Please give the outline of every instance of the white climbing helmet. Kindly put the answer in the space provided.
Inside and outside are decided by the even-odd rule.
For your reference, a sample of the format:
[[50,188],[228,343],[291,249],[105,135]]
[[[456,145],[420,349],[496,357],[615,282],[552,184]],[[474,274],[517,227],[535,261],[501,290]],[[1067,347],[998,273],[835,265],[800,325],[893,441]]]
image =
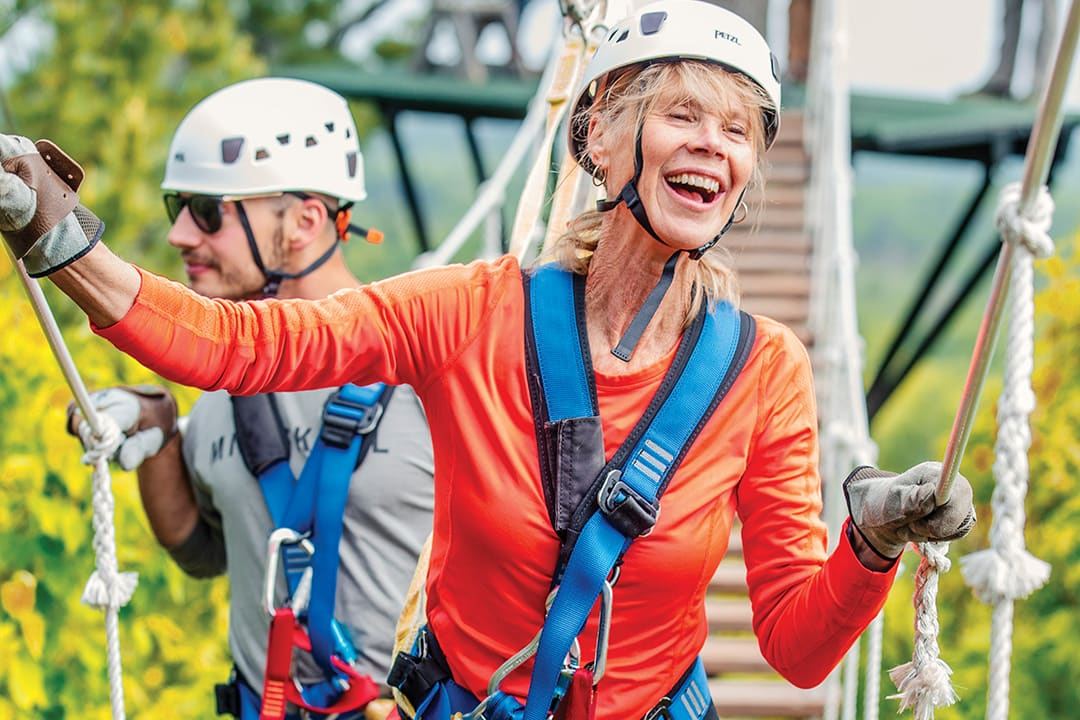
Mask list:
[[[778,62],[760,33],[748,22],[735,13],[703,0],[661,0],[644,6],[615,24],[591,59],[584,73],[584,81],[573,104],[571,117],[575,118],[593,102],[605,76],[614,70],[638,64],[658,61],[699,60],[713,62],[744,75],[761,87],[773,107],[765,109],[766,149],[772,145],[778,128],[781,93]],[[586,129],[570,121],[568,132],[570,153],[590,172],[591,164],[584,151]]]
[[291,78],[260,78],[235,83],[217,91],[200,101],[182,120],[171,142],[162,190],[211,195],[252,195],[283,191],[319,192],[345,202],[361,201],[366,196],[362,157],[354,121],[344,97],[319,84]]

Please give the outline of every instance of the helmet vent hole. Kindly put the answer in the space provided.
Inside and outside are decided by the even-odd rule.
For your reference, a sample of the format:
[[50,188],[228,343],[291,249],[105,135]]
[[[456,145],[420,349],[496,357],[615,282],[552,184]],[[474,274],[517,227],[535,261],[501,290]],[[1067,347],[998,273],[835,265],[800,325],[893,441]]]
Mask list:
[[262,160],[269,159],[270,155],[269,151],[264,148],[259,148],[255,153],[255,160]]
[[333,133],[335,129],[335,123],[333,122],[328,122],[324,124],[326,128],[329,133]]
[[184,153],[180,152],[181,153],[176,153],[174,156],[174,160],[178,162],[185,162],[185,157]]
[[357,153],[353,152],[346,153],[348,171],[349,177],[353,179],[356,175],[358,166],[358,160]]
[[244,142],[244,138],[240,137],[222,139],[221,148],[222,162],[226,164],[231,164],[237,161]]
[[628,38],[629,34],[629,30],[624,30],[622,33],[615,42],[620,43],[624,41]]
[[281,145],[284,146],[289,144],[291,138],[290,134],[283,134],[275,137],[280,146]]
[[308,135],[305,141],[305,147],[312,147],[318,144],[317,139],[313,136]]
[[642,34],[646,36],[655,34],[660,31],[667,17],[667,13],[662,11],[645,13],[641,16],[640,25]]
[[352,133],[351,129],[347,127],[345,131],[345,135],[346,139],[348,139],[352,137]]

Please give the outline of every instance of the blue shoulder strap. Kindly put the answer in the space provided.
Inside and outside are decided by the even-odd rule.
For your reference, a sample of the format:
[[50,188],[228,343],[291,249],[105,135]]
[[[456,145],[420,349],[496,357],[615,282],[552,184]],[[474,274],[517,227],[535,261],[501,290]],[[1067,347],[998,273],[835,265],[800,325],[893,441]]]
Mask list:
[[[257,475],[274,526],[290,528],[309,537],[316,551],[311,556],[299,545],[283,546],[283,564],[290,594],[294,592],[304,572],[311,567],[311,593],[307,609],[307,626],[312,644],[312,655],[331,679],[341,675],[330,662],[334,654],[350,664],[357,659],[356,650],[346,629],[333,618],[343,520],[351,476],[369,447],[369,441],[392,389],[381,383],[366,386],[344,385],[332,394],[324,407],[322,428],[298,479],[293,476],[289,463],[288,437],[284,430],[274,433],[268,427],[272,420],[279,430],[282,426],[271,396],[234,397],[233,402],[241,453],[252,472]],[[310,687],[312,705],[326,705],[335,689]],[[255,403],[257,397],[274,409],[272,415]]]
[[[523,720],[543,720],[548,714],[566,654],[584,625],[608,575],[635,538],[650,531],[657,518],[660,496],[691,444],[738,375],[753,345],[754,319],[723,302],[711,313],[702,312],[684,335],[668,374],[642,419],[594,483],[595,493],[585,499],[576,515],[581,515],[581,531],[573,546],[542,629]],[[549,422],[597,414],[592,367],[583,325],[583,309],[575,303],[574,276],[550,264],[537,269],[527,280],[532,337]]]

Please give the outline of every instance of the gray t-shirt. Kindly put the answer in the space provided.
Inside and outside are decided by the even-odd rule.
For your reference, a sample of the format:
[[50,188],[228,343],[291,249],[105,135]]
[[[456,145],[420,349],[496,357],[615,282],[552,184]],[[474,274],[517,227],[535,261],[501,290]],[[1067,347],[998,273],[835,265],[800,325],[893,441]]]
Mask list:
[[[359,654],[357,668],[384,683],[390,662],[396,622],[420,552],[432,526],[434,468],[429,434],[421,403],[409,386],[396,387],[377,429],[376,439],[350,482],[340,545],[335,617],[349,629]],[[203,394],[192,408],[183,439],[183,453],[203,516],[213,531],[196,535],[184,545],[185,556],[224,557],[231,595],[229,645],[238,669],[259,693],[263,679],[269,620],[262,601],[267,559],[267,540],[273,528],[257,479],[246,469],[236,444],[232,405],[228,394],[223,391]],[[277,406],[290,438],[290,463],[297,478],[320,430],[323,406],[331,390],[276,394]],[[294,675],[303,682],[313,682],[323,677],[309,654],[298,652]],[[285,596],[285,583],[278,572],[278,604]],[[190,547],[194,540],[203,548]]]

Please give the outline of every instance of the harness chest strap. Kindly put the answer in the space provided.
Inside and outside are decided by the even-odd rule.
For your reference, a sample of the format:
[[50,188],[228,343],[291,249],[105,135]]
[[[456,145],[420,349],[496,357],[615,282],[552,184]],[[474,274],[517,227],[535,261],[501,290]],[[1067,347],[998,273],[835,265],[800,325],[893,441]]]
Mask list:
[[[610,572],[636,538],[651,531],[659,510],[659,499],[696,436],[730,388],[750,353],[754,335],[753,319],[722,302],[711,313],[703,310],[684,334],[668,372],[640,420],[579,503],[566,534],[573,544],[563,568],[555,569],[556,594],[542,629],[525,707],[524,720],[543,720],[547,717],[564,660],[575,638],[581,631]],[[527,276],[530,319],[548,423],[597,413],[592,367],[584,325],[583,303],[584,279],[548,265]],[[577,345],[580,361],[569,362],[564,354]],[[574,367],[586,369],[584,373],[566,372]],[[567,306],[575,307],[573,315],[564,311]],[[577,344],[565,340],[577,337]]]
[[[273,549],[274,562],[267,569],[269,591],[265,604],[277,623],[277,609],[273,607],[272,579],[277,573],[277,550],[281,552],[282,564],[295,613],[306,611],[306,622],[302,625],[292,616],[297,631],[279,635],[277,646],[284,652],[281,638],[293,638],[287,648],[290,659],[293,646],[309,651],[327,676],[325,681],[301,688],[295,704],[317,712],[329,713],[328,707],[339,707],[343,697],[356,703],[363,695],[352,691],[361,678],[350,668],[358,654],[347,631],[333,616],[339,560],[338,552],[350,478],[369,448],[374,431],[393,389],[380,384],[365,386],[345,385],[328,398],[319,436],[297,480],[289,467],[290,442],[272,395],[232,398],[239,450],[249,470],[258,477],[275,529],[270,539],[280,538],[282,531],[304,542],[280,542]],[[264,696],[271,697],[276,691],[270,680],[281,672],[270,673],[273,659],[268,651]],[[360,687],[372,682],[370,678],[363,677]],[[286,679],[290,665],[285,663]]]

